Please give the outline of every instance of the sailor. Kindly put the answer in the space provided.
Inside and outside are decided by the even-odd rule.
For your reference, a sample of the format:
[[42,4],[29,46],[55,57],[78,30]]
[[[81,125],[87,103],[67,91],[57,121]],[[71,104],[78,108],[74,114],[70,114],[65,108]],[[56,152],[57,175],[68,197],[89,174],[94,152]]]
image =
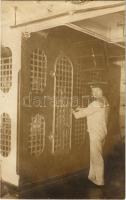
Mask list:
[[107,99],[103,96],[103,92],[101,88],[99,86],[95,85],[91,87],[93,98],[95,99],[85,108],[78,108],[74,111],[73,109],[73,114],[76,119],[87,117],[87,125],[89,134],[90,144],[90,166],[88,178],[91,181],[95,184],[99,186],[105,185],[104,184],[104,167],[103,152],[103,148],[105,140],[107,133],[107,125],[109,110],[109,105]]

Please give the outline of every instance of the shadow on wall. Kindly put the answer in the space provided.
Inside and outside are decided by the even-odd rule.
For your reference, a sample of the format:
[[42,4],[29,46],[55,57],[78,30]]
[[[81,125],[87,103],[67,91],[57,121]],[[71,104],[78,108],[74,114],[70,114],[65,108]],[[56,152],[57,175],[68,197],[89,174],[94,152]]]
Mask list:
[[110,62],[109,73],[108,71],[109,86],[108,99],[110,106],[110,111],[108,123],[108,133],[106,141],[105,150],[106,153],[110,151],[111,152],[114,146],[120,142],[121,141],[120,124],[119,116],[120,104],[120,89],[121,71],[121,67],[120,65],[116,65]]

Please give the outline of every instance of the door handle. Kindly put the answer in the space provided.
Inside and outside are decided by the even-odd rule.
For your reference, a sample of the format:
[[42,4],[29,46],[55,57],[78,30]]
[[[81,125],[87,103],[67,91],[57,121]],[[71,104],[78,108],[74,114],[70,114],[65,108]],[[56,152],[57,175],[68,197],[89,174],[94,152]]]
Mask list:
[[48,138],[51,142],[54,138],[54,135],[52,134],[48,136]]
[[50,71],[49,74],[51,78],[52,76],[52,78],[56,76],[56,75],[55,71]]

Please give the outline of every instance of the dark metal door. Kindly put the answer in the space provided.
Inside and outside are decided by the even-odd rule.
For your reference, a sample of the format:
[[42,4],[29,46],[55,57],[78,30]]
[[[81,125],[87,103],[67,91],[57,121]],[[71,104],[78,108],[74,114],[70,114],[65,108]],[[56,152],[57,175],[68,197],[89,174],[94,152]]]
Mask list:
[[[46,45],[42,38],[39,38],[39,36],[34,36],[27,40],[22,42],[22,60],[21,83],[21,113],[20,136],[19,140],[20,145],[19,156],[19,163],[20,172],[24,180],[32,182],[37,180],[46,179],[47,177],[46,171],[48,167],[47,160],[49,153],[51,154],[51,145],[49,142],[49,135],[51,128],[52,118],[50,109],[44,104],[44,100],[48,93],[48,86],[49,84],[47,80],[48,72],[47,73],[48,58]],[[47,167],[44,166],[47,165]]]

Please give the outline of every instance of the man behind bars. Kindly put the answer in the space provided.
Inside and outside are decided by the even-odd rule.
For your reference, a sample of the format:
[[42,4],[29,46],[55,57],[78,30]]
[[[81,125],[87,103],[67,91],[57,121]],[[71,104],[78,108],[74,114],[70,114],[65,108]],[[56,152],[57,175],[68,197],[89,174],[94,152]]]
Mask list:
[[73,112],[74,117],[77,119],[85,117],[87,117],[87,125],[89,134],[90,142],[90,168],[88,178],[91,181],[95,184],[99,186],[105,185],[104,184],[104,168],[103,151],[103,147],[106,135],[107,135],[107,122],[109,110],[109,105],[106,98],[103,95],[102,89],[99,86],[95,85],[91,87],[92,90],[92,94],[94,98],[94,101],[87,106],[89,107],[83,108],[78,108],[74,111]]

